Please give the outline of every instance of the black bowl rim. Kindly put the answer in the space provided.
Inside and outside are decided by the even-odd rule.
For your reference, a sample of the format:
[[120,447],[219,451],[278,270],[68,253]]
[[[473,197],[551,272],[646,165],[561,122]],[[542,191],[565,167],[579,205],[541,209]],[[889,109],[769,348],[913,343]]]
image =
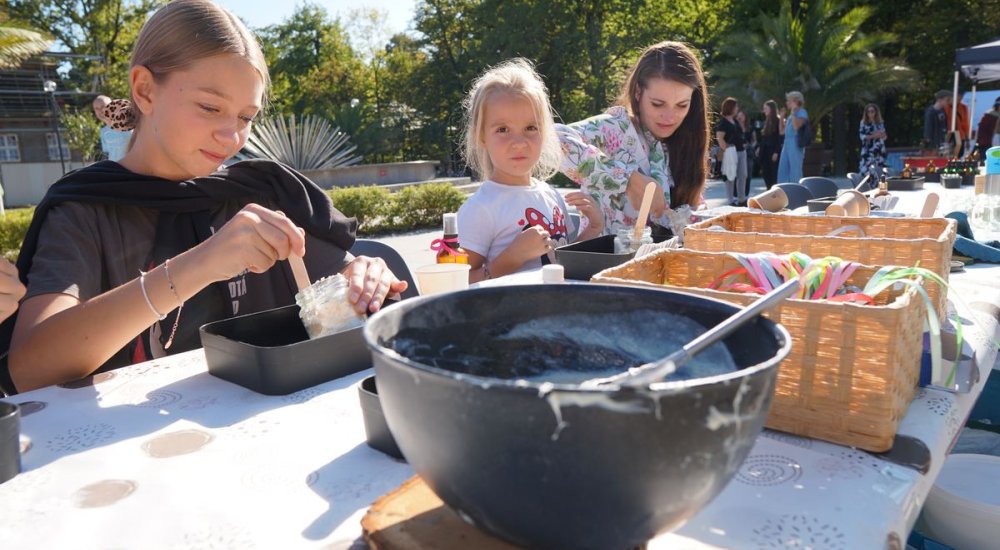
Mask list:
[[[409,367],[437,377],[466,382],[483,387],[502,387],[515,390],[528,391],[542,395],[554,391],[562,393],[608,394],[621,392],[625,388],[619,385],[609,385],[581,387],[577,384],[538,382],[521,379],[501,379],[456,372],[416,362],[389,348],[379,345],[374,339],[371,328],[383,314],[381,310],[369,318],[363,329],[364,340],[373,354],[381,353]],[[776,355],[769,360],[724,374],[651,384],[639,390],[657,393],[669,393],[741,379],[771,368],[777,368],[778,364],[787,357],[792,345],[790,334],[781,324],[762,317],[764,323],[773,325],[783,342]],[[730,302],[675,290],[592,283],[569,284],[583,288],[610,288],[626,292],[664,292],[709,302],[730,310],[730,315],[740,309]],[[436,300],[453,293],[440,294],[416,297],[403,301],[394,308],[403,311],[417,307],[423,303]],[[536,288],[540,285],[506,285],[475,288],[457,291],[463,293],[489,293],[502,289],[514,291],[519,288]]]

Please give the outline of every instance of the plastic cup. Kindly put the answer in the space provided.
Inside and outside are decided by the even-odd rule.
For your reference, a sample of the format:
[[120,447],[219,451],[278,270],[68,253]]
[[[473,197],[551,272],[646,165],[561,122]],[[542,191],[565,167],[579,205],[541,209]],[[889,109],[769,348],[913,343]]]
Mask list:
[[852,189],[850,189],[841,193],[833,203],[827,207],[825,212],[827,216],[844,217],[852,217],[867,216],[870,212],[870,205],[866,196],[860,192]]
[[469,273],[471,266],[467,264],[458,264],[447,263],[443,264],[433,264],[420,267],[416,269],[415,274],[417,285],[421,295],[428,295],[467,289],[469,284]]
[[0,484],[14,477],[19,473],[21,468],[20,455],[20,413],[19,408],[16,404],[0,401]]
[[751,208],[772,212],[778,212],[785,208],[788,204],[788,198],[785,192],[780,188],[776,187],[748,199],[747,206]]

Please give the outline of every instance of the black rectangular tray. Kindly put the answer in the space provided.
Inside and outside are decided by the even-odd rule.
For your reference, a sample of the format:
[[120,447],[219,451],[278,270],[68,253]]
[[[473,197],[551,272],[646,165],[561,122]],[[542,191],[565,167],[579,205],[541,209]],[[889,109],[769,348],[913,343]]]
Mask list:
[[564,266],[565,278],[577,280],[589,280],[595,274],[605,269],[619,265],[633,258],[635,253],[619,254],[614,254],[614,245],[615,235],[604,235],[595,238],[559,247],[555,249],[556,262]]
[[808,212],[825,212],[826,208],[834,202],[837,197],[824,197],[807,200]]
[[886,178],[888,191],[908,191],[922,189],[925,179],[922,175],[909,178],[893,177]]
[[371,366],[371,355],[364,342],[361,327],[310,340],[300,319],[297,304],[209,323],[200,328],[201,341],[204,348],[208,373],[265,395],[286,395],[337,378],[358,372]]

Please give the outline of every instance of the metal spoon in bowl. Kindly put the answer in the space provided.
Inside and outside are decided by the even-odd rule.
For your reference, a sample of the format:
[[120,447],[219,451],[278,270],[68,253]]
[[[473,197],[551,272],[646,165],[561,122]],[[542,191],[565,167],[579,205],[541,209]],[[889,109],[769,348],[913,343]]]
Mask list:
[[613,384],[623,387],[644,387],[661,380],[672,373],[680,366],[689,361],[695,355],[728,336],[762,313],[771,309],[799,290],[800,286],[799,277],[794,277],[705,332],[675,352],[657,361],[631,368],[626,372],[614,376],[587,380],[581,383],[581,387],[594,387]]

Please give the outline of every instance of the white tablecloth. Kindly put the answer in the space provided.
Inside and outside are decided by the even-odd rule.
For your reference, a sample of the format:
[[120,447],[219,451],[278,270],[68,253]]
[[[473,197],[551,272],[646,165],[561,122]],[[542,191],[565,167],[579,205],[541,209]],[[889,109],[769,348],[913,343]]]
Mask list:
[[[5,548],[348,548],[359,544],[360,520],[369,504],[413,475],[410,467],[366,447],[356,387],[365,372],[282,397],[263,396],[208,375],[199,350],[106,373],[72,387],[50,387],[10,398],[23,406],[22,431],[32,444],[23,457],[24,472],[0,487],[0,546]],[[674,534],[656,539],[650,548],[686,548],[707,546],[756,549],[785,548],[861,549],[902,548],[929,491],[997,356],[988,338],[999,337],[1000,266],[974,266],[952,278],[983,331],[965,330],[980,360],[981,380],[969,395],[921,389],[902,422],[900,433],[925,443],[932,457],[926,474],[862,451],[768,430],[764,432],[731,483],[711,504]]]

